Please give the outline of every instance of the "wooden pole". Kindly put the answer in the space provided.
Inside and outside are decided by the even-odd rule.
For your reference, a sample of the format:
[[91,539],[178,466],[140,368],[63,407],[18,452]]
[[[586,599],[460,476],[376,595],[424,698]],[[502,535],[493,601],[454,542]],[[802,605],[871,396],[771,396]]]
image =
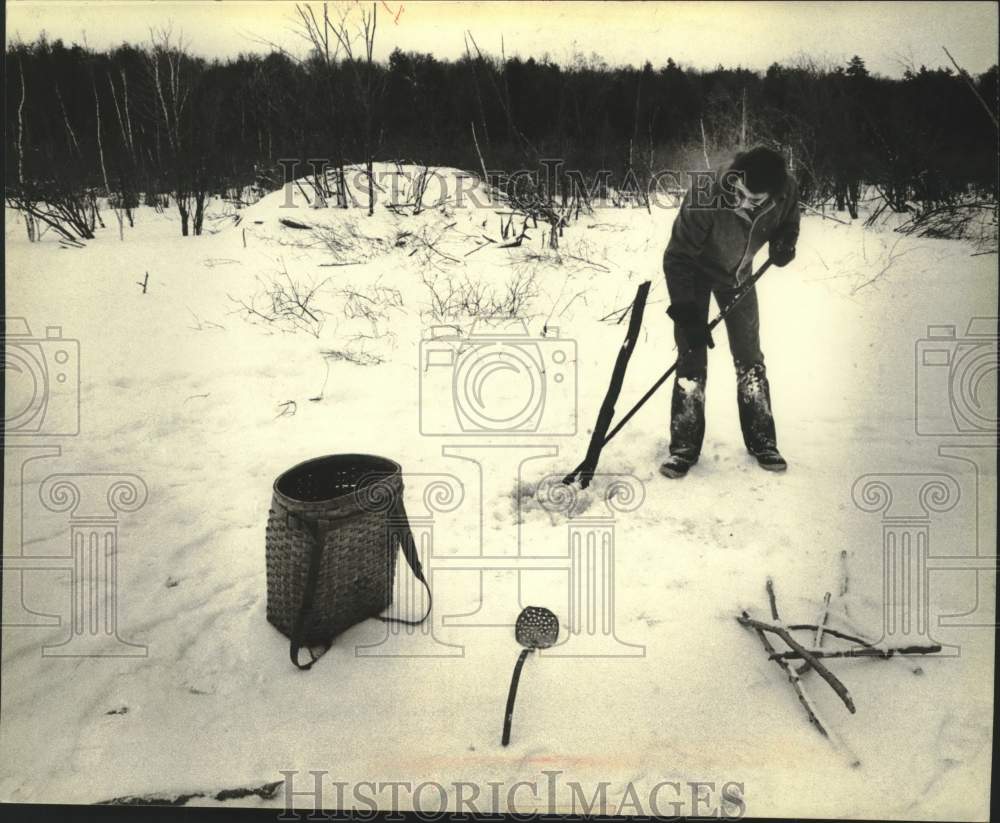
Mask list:
[[578,468],[562,482],[569,485],[578,474],[583,488],[587,488],[593,476],[601,451],[607,440],[606,435],[614,415],[616,403],[621,390],[629,360],[636,344],[642,321],[645,305],[651,282],[645,281],[639,285],[633,304],[627,333],[615,363],[609,387],[595,424],[586,456]]

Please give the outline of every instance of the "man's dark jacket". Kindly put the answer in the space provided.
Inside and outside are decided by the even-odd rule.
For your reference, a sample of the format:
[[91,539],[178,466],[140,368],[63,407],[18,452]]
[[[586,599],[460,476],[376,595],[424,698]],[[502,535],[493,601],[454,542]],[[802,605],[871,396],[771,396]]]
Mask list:
[[733,288],[739,286],[750,274],[754,256],[767,241],[795,246],[799,231],[798,189],[795,180],[789,175],[782,190],[769,197],[766,203],[748,215],[736,209],[732,186],[725,183],[730,164],[724,164],[715,171],[710,185],[700,186],[696,183],[686,194],[673,225],[671,237],[664,254],[663,266],[667,279],[672,303],[692,302],[697,284],[714,288]]

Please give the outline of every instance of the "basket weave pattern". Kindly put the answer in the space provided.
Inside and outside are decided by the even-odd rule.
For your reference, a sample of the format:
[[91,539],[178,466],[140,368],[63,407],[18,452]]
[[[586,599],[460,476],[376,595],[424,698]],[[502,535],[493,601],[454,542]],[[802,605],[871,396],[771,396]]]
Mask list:
[[393,506],[402,493],[403,485],[400,466],[391,460],[367,455],[335,455],[313,459],[289,469],[275,481],[266,535],[267,599],[267,620],[290,637],[303,602],[314,541],[308,523],[319,523],[324,536],[315,597],[303,631],[303,641],[308,644],[324,642],[358,622],[381,613],[391,604],[396,558],[396,542],[391,539]]

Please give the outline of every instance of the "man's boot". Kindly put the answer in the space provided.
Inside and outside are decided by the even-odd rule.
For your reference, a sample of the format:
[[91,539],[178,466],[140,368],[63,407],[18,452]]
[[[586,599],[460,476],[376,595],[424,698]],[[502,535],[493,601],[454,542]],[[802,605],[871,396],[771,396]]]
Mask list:
[[682,478],[699,458],[705,431],[705,377],[690,378],[678,377],[675,381],[671,405],[671,431],[670,456],[660,467],[661,473],[670,478]]
[[771,471],[784,471],[787,467],[787,463],[778,451],[776,444],[776,435],[770,400],[769,386],[764,365],[757,364],[750,367],[737,369],[737,380],[739,416],[745,444],[749,452],[755,457],[762,468]]

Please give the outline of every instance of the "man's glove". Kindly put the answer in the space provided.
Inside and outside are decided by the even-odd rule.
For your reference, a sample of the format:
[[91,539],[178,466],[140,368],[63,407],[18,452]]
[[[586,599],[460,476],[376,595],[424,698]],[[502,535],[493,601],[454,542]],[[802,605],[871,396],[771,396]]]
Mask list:
[[714,348],[714,343],[708,323],[700,317],[700,313],[694,303],[676,303],[667,308],[667,314],[675,323],[679,325],[687,342],[692,349],[703,347]]
[[789,264],[795,257],[795,247],[794,243],[782,238],[777,238],[769,242],[769,256],[772,263],[778,267],[783,267]]

